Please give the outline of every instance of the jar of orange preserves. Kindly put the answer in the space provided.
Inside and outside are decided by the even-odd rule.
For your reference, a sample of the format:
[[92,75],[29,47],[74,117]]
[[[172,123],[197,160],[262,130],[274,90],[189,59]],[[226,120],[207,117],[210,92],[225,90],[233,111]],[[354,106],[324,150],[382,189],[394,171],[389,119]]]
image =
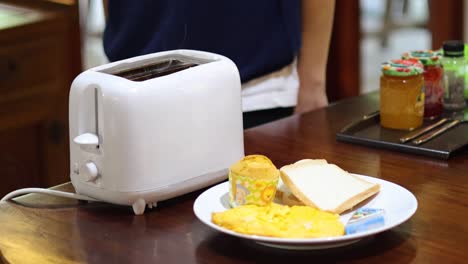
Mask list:
[[382,74],[380,80],[380,123],[382,127],[393,129],[407,130],[411,130],[422,125],[424,112],[424,96],[423,89],[424,79],[422,74],[424,70],[423,65],[417,60],[392,60],[382,64]]

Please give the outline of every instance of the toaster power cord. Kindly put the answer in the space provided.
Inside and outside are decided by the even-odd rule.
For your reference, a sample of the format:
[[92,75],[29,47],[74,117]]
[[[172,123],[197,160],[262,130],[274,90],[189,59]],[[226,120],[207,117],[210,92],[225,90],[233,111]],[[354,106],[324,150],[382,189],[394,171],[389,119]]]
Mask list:
[[74,193],[60,191],[48,189],[40,188],[26,188],[22,189],[19,189],[9,193],[3,197],[0,201],[6,201],[23,194],[36,193],[45,194],[49,195],[56,196],[73,199],[91,201],[99,201],[95,199],[87,196],[86,196]]

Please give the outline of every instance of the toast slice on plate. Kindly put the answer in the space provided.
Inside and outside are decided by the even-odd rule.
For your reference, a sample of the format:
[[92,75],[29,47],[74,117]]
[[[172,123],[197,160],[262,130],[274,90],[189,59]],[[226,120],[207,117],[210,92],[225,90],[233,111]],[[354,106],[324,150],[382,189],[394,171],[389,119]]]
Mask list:
[[313,160],[301,160],[296,163],[284,166],[280,169],[280,173],[283,184],[280,183],[278,187],[284,204],[292,205],[301,203],[324,211],[340,214],[345,211],[352,208],[356,205],[375,194],[379,192],[380,188],[379,184],[369,182],[350,174],[336,165],[321,161]]
[[[288,205],[303,205],[303,203],[298,200],[294,196],[291,192],[288,186],[283,182],[281,177],[279,177],[276,193],[276,197],[280,200],[282,200],[283,204]],[[306,163],[311,165],[314,164],[327,164],[327,161],[324,159],[303,159],[298,161],[294,164]],[[286,197],[290,197],[291,201],[285,201]]]

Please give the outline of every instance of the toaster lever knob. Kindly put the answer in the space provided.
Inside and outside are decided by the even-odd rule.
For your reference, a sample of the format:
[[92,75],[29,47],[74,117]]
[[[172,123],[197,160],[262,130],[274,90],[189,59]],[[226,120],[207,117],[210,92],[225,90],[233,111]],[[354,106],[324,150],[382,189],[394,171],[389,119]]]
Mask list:
[[95,181],[98,176],[99,176],[99,172],[97,167],[95,163],[91,162],[86,162],[86,163],[82,165],[81,172],[85,178],[86,181],[91,182]]
[[73,141],[77,144],[81,146],[92,146],[97,147],[99,144],[99,140],[97,135],[92,133],[84,133],[74,138]]

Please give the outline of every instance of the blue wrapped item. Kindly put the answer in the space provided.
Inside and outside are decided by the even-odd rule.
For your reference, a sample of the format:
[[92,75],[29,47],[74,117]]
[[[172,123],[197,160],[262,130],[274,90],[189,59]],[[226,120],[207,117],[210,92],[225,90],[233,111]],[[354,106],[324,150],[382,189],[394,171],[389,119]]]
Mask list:
[[384,210],[375,208],[359,208],[353,215],[349,220],[345,228],[346,235],[367,231],[379,227],[384,226],[385,222],[384,215]]

